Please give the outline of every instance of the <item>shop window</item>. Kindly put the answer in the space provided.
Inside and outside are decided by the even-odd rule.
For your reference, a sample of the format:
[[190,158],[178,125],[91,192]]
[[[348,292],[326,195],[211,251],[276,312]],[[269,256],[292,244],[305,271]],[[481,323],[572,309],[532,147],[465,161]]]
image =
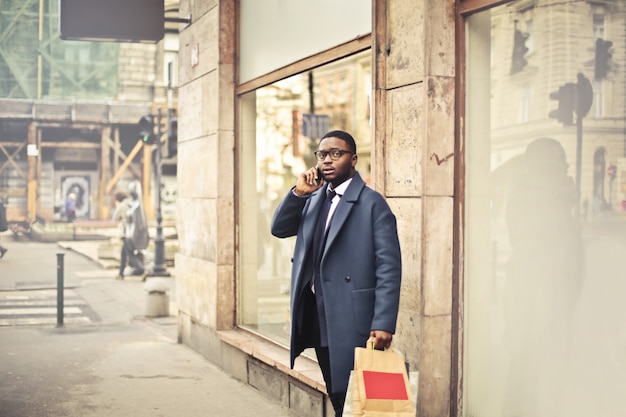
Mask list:
[[270,225],[275,208],[295,183],[298,175],[316,164],[313,152],[317,149],[319,138],[329,130],[338,129],[349,131],[356,139],[359,158],[357,167],[363,178],[369,178],[371,131],[369,108],[371,97],[371,53],[369,50],[317,68],[309,72],[298,74],[240,96],[240,148],[239,243],[238,262],[239,272],[238,317],[239,325],[288,346],[290,326],[289,317],[291,259],[296,238],[278,239],[269,234]]
[[533,21],[534,20],[530,19],[526,21],[526,32],[528,35],[526,43],[526,45],[528,49],[528,53],[532,53],[534,50],[534,26]]
[[593,90],[594,94],[592,111],[594,116],[599,117],[604,116],[604,108],[603,104],[604,100],[604,93],[603,95],[604,87],[604,81],[593,81]]
[[593,17],[593,31],[595,38],[597,38],[604,39],[605,25],[605,16],[602,14],[594,14]]
[[[528,0],[510,2],[470,15],[466,21],[464,136],[463,267],[464,308],[463,321],[463,417],[534,416],[624,416],[624,407],[619,395],[626,373],[626,312],[623,307],[623,295],[626,291],[623,257],[626,250],[626,123],[624,108],[626,90],[612,87],[626,83],[626,35],[623,24],[608,25],[597,11],[599,2],[535,1],[533,9],[522,7]],[[526,45],[532,52],[532,67],[520,65],[511,71],[511,46],[522,21],[530,35]],[[593,80],[596,38],[612,42],[606,77],[602,82]],[[610,1],[610,22],[623,22],[626,18],[626,0]],[[522,114],[515,111],[519,99],[515,94],[523,77]]]

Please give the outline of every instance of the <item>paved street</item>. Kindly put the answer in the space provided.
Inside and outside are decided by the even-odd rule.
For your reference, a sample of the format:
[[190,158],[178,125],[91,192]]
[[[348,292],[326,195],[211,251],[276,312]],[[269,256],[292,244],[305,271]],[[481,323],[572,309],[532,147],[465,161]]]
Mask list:
[[[57,325],[57,267],[60,258],[64,264],[62,271],[65,285],[64,298],[64,324],[75,324],[101,323],[101,319],[80,295],[82,286],[91,283],[110,281],[113,272],[102,269],[89,259],[74,252],[61,249],[55,245],[32,242],[13,242],[5,240],[4,246],[10,249],[0,263],[0,326],[27,325]],[[64,255],[59,258],[57,254]]]
[[[263,417],[292,416],[289,411],[268,399],[254,389],[230,377],[187,347],[177,343],[177,320],[175,315],[150,319],[145,317],[145,289],[140,277],[129,277],[123,281],[115,281],[116,270],[102,268],[99,264],[72,250],[64,250],[65,309],[63,328],[56,326],[57,245],[31,242],[16,242],[3,233],[0,242],[10,250],[0,262],[0,413],[4,417],[62,416],[66,417],[145,416],[248,416]],[[170,286],[170,314],[175,314],[175,278],[164,278]]]

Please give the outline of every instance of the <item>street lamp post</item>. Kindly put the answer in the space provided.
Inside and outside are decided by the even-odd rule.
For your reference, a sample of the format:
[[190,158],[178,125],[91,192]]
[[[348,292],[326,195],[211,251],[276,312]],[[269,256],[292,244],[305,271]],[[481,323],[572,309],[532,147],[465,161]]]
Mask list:
[[161,108],[158,108],[157,121],[157,137],[156,162],[155,160],[156,170],[157,212],[157,220],[156,235],[154,241],[155,255],[153,269],[147,274],[150,276],[170,276],[165,265],[165,256],[164,239],[162,227],[161,195],[162,155],[162,143],[161,139],[162,133],[162,112]]

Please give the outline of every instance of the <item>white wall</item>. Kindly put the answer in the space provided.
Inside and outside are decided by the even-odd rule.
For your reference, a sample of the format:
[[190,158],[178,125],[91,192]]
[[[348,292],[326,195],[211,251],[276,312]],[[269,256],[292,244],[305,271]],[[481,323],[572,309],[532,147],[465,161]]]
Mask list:
[[240,82],[245,82],[299,60],[367,34],[371,32],[371,2],[364,0],[319,0],[315,1],[303,0],[240,0]]

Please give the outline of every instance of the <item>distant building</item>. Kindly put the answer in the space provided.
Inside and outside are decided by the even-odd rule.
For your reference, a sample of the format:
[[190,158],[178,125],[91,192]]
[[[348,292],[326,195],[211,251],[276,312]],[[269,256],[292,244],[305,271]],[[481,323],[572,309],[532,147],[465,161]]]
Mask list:
[[[7,0],[2,2],[0,48],[0,175],[0,196],[8,197],[8,212],[10,221],[32,221],[38,217],[50,221],[61,218],[61,209],[69,190],[78,191],[77,214],[80,219],[107,219],[113,206],[112,195],[115,187],[124,187],[129,180],[137,179],[143,182],[147,195],[147,207],[152,208],[150,162],[144,170],[144,161],[152,161],[151,149],[139,147],[133,152],[138,140],[137,122],[143,114],[154,113],[160,107],[166,117],[168,104],[175,113],[177,101],[178,25],[168,24],[164,39],[157,44],[69,41],[59,39],[58,0],[30,2]],[[173,158],[166,161],[164,184],[175,183],[176,164]],[[178,15],[178,1],[166,1],[166,15]],[[130,154],[132,159],[127,169],[120,169]],[[173,216],[171,203],[163,209]],[[171,87],[168,100],[168,81]]]

